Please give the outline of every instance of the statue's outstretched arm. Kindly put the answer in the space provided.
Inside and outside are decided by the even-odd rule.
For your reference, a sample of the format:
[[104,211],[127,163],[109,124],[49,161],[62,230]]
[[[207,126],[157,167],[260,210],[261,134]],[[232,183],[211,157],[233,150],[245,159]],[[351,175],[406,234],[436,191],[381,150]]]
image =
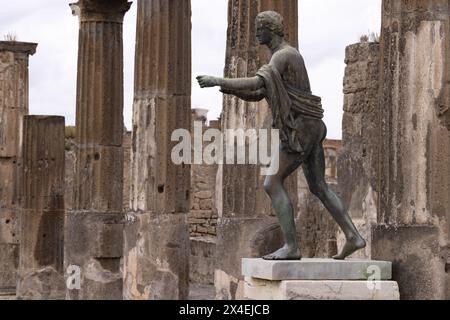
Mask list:
[[265,97],[265,93],[266,93],[264,88],[255,91],[245,90],[246,91],[238,90],[231,90],[223,88],[220,91],[225,94],[228,94],[233,95],[245,101],[252,102],[257,102],[263,100]]
[[253,77],[249,78],[237,78],[235,79],[221,78],[209,76],[198,76],[197,79],[201,87],[203,88],[219,86],[225,89],[230,90],[247,91],[245,90],[255,91],[264,88],[264,82],[262,78],[258,76]]

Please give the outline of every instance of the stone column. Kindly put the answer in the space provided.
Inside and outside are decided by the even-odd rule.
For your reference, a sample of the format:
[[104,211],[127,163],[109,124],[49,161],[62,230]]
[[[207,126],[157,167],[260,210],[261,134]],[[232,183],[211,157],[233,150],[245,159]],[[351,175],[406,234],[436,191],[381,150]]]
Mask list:
[[19,299],[32,299],[36,300],[65,299],[66,287],[63,269],[64,192],[65,144],[64,134],[65,126],[64,117],[40,116],[25,116],[24,120],[22,181],[23,191],[20,230],[20,250],[19,277],[17,295]]
[[399,281],[402,299],[448,299],[450,295],[449,267],[450,169],[450,114],[449,61],[450,56],[449,3],[443,0],[425,1],[384,1],[383,2],[381,49],[380,134],[380,161],[378,225],[373,232],[372,247],[372,258],[394,261],[394,280]]
[[35,54],[37,44],[31,43],[0,41],[0,178],[0,293],[15,293],[19,252],[19,241],[20,237],[18,223],[19,215],[18,211],[20,198],[19,193],[19,175],[21,163],[22,121],[23,116],[28,114],[29,106],[29,91],[28,68],[29,56]]
[[129,215],[125,235],[124,299],[187,299],[189,292],[189,237],[187,220],[190,198],[190,164],[176,165],[171,160],[172,149],[179,143],[170,141],[173,130],[182,129],[189,131],[191,124],[190,98],[191,94],[191,5],[190,0],[141,0],[138,4],[133,131],[131,198],[133,212]]
[[69,290],[69,299],[122,299],[122,275],[120,271],[121,259],[123,255],[123,219],[122,208],[123,186],[123,69],[123,42],[122,37],[123,19],[131,4],[125,0],[81,0],[70,6],[80,19],[76,131],[77,164],[75,181],[73,210],[67,214],[66,243],[66,267],[73,266],[79,267],[81,272],[81,290]]
[[[219,180],[223,186],[217,190],[222,193],[218,198],[222,200],[222,205],[218,208],[219,214],[217,252],[217,267],[215,277],[216,295],[218,299],[236,299],[243,298],[243,279],[241,275],[241,259],[245,257],[258,257],[280,248],[282,241],[281,231],[276,220],[273,216],[270,202],[263,189],[264,177],[260,175],[260,165],[224,165],[219,168]],[[225,76],[234,78],[241,77],[254,76],[259,68],[264,64],[268,63],[270,54],[268,50],[259,46],[255,35],[256,31],[255,20],[258,13],[267,10],[275,10],[284,16],[287,39],[293,46],[298,46],[298,0],[230,0],[228,11],[228,28]],[[254,103],[248,103],[231,96],[225,96],[222,123],[223,130],[230,129],[271,128],[271,116],[266,102]],[[291,177],[287,185],[294,203],[297,208],[297,196],[296,177]]]
[[123,187],[123,209],[124,213],[130,212],[130,206],[131,200],[130,202],[131,178],[131,162],[132,140],[132,131],[128,131],[124,133],[123,139],[124,157],[124,164]]
[[[338,159],[338,177],[339,189],[345,205],[348,209],[349,213],[368,244],[365,250],[358,251],[355,255],[361,258],[371,258],[371,233],[372,225],[376,224],[377,219],[378,187],[377,189],[379,142],[379,78],[380,44],[376,42],[354,44],[346,48],[346,68],[344,80],[344,104],[343,129],[343,148]],[[342,234],[341,242],[346,240]]]

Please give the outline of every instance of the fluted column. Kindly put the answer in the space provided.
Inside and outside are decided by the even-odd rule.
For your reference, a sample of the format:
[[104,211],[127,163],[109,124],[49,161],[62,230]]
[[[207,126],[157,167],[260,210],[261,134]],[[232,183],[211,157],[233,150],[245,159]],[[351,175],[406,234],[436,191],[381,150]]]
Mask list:
[[[277,249],[282,245],[281,231],[276,220],[273,216],[270,201],[263,189],[264,177],[260,175],[260,165],[228,165],[220,166],[218,175],[223,175],[217,180],[222,181],[222,194],[218,196],[222,199],[222,205],[218,207],[219,215],[217,254],[218,259],[216,268],[215,281],[217,299],[234,299],[243,297],[243,280],[241,276],[241,258],[246,257],[259,257]],[[269,50],[257,44],[256,33],[256,17],[261,11],[274,10],[284,16],[286,38],[293,46],[298,47],[298,0],[230,0],[228,10],[228,25],[225,76],[233,78],[254,76],[261,66],[269,62],[270,54]],[[232,96],[225,95],[222,122],[222,129],[241,129],[260,128],[271,129],[272,120],[268,106],[265,101],[258,103],[249,103]],[[294,174],[286,184],[296,209],[297,205],[297,179]]]
[[73,11],[80,18],[78,68],[76,130],[77,163],[75,179],[73,211],[67,215],[66,242],[66,267],[77,266],[81,271],[81,289],[69,289],[69,299],[122,299],[122,276],[120,272],[121,259],[123,255],[123,215],[122,211],[123,187],[123,150],[122,146],[123,134],[123,19],[131,4],[126,0],[81,0],[71,6]]
[[20,42],[0,41],[0,293],[14,293],[16,285],[19,251],[20,232],[19,227],[20,183],[22,136],[22,120],[29,110],[29,72],[28,68],[29,56],[35,54],[37,44]]
[[32,299],[36,300],[49,299],[65,299],[66,288],[63,267],[64,196],[65,142],[64,136],[65,126],[64,117],[41,116],[25,116],[24,120],[22,181],[23,191],[20,231],[21,239],[20,243],[19,276],[17,295],[19,299]]
[[448,271],[450,260],[449,224],[450,218],[450,122],[449,67],[450,57],[449,2],[445,0],[419,0],[403,1],[383,0],[381,49],[380,140],[380,160],[378,225],[374,230],[372,242],[372,258],[377,259],[392,260],[394,264],[394,280],[399,281],[402,299],[449,299],[450,280]]
[[171,151],[178,142],[171,142],[171,133],[177,129],[190,129],[191,62],[191,7],[190,0],[139,0],[138,7],[135,72],[135,90],[133,124],[133,143],[131,183],[131,206],[133,212],[129,215],[125,233],[124,299],[186,299],[189,291],[189,239],[187,217],[189,211],[190,187],[190,168],[189,164],[175,165],[171,159]]

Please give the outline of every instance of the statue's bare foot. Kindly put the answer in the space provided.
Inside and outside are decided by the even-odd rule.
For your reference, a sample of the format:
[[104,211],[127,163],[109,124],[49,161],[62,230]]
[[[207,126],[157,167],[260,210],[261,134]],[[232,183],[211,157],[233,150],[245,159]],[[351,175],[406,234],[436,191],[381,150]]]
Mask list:
[[340,254],[333,257],[333,259],[338,260],[344,260],[349,256],[356,252],[357,251],[366,247],[366,241],[360,236],[358,236],[352,239],[348,239],[343,248],[341,253]]
[[302,256],[299,248],[291,248],[286,246],[271,254],[267,255],[262,258],[265,260],[273,260],[271,261],[280,260],[302,260]]

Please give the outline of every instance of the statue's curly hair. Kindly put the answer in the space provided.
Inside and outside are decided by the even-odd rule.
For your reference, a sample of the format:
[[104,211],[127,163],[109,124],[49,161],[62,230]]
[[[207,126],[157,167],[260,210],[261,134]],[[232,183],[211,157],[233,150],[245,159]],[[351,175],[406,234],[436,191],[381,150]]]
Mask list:
[[284,37],[284,19],[281,14],[278,13],[274,11],[265,11],[260,13],[259,13],[257,17],[257,21],[261,22],[264,27],[266,27],[273,32],[278,35],[282,37]]

